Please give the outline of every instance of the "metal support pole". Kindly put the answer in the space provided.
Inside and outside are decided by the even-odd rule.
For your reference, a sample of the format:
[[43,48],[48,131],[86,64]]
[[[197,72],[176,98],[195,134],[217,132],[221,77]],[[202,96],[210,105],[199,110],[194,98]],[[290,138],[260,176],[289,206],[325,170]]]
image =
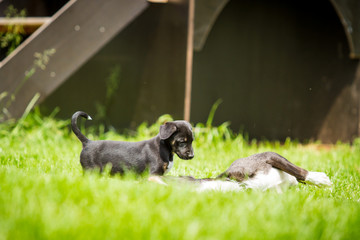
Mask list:
[[192,76],[193,54],[193,47],[194,25],[194,20],[195,4],[195,0],[189,0],[188,15],[188,30],[187,43],[186,64],[185,88],[184,114],[184,118],[186,121],[190,121],[191,101],[191,94]]

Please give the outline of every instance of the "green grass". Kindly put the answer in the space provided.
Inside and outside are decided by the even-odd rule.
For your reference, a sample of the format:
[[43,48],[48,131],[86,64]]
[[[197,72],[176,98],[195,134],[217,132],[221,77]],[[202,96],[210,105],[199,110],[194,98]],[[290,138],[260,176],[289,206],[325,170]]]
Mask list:
[[[214,177],[226,169],[235,159],[264,151],[274,151],[284,156],[294,163],[309,170],[326,172],[334,183],[332,188],[321,188],[305,185],[299,185],[279,194],[274,191],[259,192],[250,190],[242,192],[195,192],[191,189],[183,186],[164,186],[149,182],[144,178],[129,176],[124,178],[93,174],[83,175],[79,160],[81,144],[69,130],[69,121],[55,120],[51,117],[44,117],[37,113],[32,113],[18,123],[0,124],[0,239],[255,239],[360,239],[360,139],[352,145],[339,143],[329,148],[325,148],[318,144],[304,145],[288,140],[283,144],[276,142],[261,142],[249,141],[241,135],[233,135],[226,124],[216,127],[211,127],[211,121],[204,125],[199,124],[195,129],[196,138],[194,143],[195,157],[192,161],[185,161],[175,158],[175,164],[169,175],[192,175],[196,177]],[[141,125],[134,136],[120,135],[112,131],[104,133],[103,128],[86,127],[88,137],[92,139],[106,139],[136,141],[149,138],[157,134],[160,122],[170,117],[165,115],[153,126]]]

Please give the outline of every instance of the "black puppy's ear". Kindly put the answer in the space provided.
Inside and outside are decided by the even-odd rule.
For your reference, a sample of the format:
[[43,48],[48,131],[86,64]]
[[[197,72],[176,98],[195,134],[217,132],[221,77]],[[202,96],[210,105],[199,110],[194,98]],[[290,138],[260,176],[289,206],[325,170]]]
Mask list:
[[176,125],[172,122],[166,122],[165,124],[160,126],[160,136],[161,140],[164,140],[170,138],[172,134],[176,132],[177,130],[177,129]]

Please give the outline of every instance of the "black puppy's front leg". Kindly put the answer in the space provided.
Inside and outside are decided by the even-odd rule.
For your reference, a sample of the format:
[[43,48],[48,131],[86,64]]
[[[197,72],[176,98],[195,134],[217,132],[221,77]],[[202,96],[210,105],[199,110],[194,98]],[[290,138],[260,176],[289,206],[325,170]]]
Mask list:
[[149,171],[151,175],[157,175],[161,176],[165,174],[165,173],[168,169],[169,165],[170,162],[161,162],[163,163],[152,164],[154,165],[150,166],[150,171]]
[[158,184],[165,185],[167,186],[169,184],[167,184],[163,181],[161,176],[155,175],[151,176],[148,178],[148,181],[154,182]]
[[169,169],[170,161],[168,162],[163,162],[159,164],[154,164],[150,169],[150,175],[151,175],[148,179],[148,181],[154,182],[163,185],[168,185],[163,181],[162,177],[167,170]]

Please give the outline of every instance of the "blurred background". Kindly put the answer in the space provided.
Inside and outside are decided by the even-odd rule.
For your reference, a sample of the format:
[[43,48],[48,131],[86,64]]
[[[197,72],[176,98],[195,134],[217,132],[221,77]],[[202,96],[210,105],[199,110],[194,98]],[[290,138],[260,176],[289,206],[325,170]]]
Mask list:
[[[1,44],[0,89],[2,111],[6,118],[20,117],[32,99],[38,94],[37,102],[43,112],[50,113],[59,106],[57,117],[68,119],[76,110],[82,110],[118,129],[131,129],[146,121],[152,124],[161,114],[170,114],[176,119],[186,119],[194,123],[205,122],[214,103],[222,99],[214,118],[214,125],[229,121],[233,131],[246,133],[252,138],[284,141],[288,137],[302,141],[319,140],[325,143],[340,141],[350,142],[360,135],[360,1],[356,0],[241,0],[173,0],[163,1],[125,0],[80,0],[74,1],[56,0],[0,0],[0,21],[1,43],[15,41],[10,35],[21,36],[21,44],[9,54],[10,45]],[[8,8],[13,8],[11,15]]]

